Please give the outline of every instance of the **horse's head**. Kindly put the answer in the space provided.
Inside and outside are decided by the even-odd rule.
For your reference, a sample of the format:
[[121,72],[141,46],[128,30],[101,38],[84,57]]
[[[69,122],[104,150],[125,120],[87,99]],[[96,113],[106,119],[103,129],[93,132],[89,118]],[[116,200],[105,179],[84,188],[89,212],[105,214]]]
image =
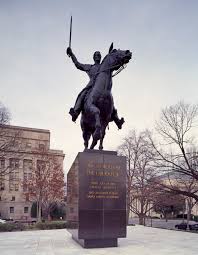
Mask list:
[[118,70],[119,68],[125,64],[127,64],[130,60],[132,56],[132,53],[128,50],[113,49],[113,44],[110,46],[109,53],[104,59],[103,62],[107,62],[106,63],[111,71]]

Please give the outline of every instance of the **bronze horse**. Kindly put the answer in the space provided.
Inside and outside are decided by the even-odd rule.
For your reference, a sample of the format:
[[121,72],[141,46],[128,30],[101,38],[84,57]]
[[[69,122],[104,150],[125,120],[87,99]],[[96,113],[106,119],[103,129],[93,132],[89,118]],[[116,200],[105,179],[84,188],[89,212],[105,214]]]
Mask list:
[[100,140],[99,150],[103,150],[103,140],[105,135],[105,131],[108,124],[111,120],[113,109],[114,104],[113,97],[111,92],[112,86],[112,72],[117,70],[125,64],[128,63],[132,56],[132,53],[128,50],[113,49],[113,46],[111,45],[109,52],[104,58],[101,64],[100,69],[96,77],[94,86],[87,94],[84,101],[83,109],[81,117],[81,127],[83,134],[84,143],[85,149],[87,149],[89,140],[92,135],[93,140],[90,149],[94,149],[98,141]]

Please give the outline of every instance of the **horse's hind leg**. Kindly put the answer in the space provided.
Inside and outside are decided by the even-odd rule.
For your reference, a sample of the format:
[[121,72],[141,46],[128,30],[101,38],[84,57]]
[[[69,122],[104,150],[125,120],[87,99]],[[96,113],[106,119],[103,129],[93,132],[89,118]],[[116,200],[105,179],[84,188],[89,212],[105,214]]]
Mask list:
[[93,136],[93,141],[90,147],[90,149],[93,149],[97,143],[98,141],[101,137],[101,127],[100,114],[100,110],[93,104],[90,105],[90,110],[93,115],[94,115],[95,119],[95,130],[92,136]]
[[93,140],[92,145],[91,143],[90,149],[94,149],[94,148],[96,145],[98,140]]
[[83,136],[85,149],[89,148],[88,147],[88,143],[91,135],[91,132],[89,132],[83,131]]
[[99,150],[102,150],[103,148],[103,142],[105,134],[106,126],[102,128],[100,141]]
[[95,128],[97,129],[101,129],[100,113],[100,111],[94,104],[90,104],[89,109],[90,112],[92,112],[90,113],[94,115],[95,119]]
[[99,150],[103,150],[103,143],[104,135],[100,140]]
[[92,145],[91,143],[90,149],[94,149],[94,148],[96,145],[101,136],[100,133],[100,129],[97,129],[96,127],[95,131],[92,136],[93,138]]

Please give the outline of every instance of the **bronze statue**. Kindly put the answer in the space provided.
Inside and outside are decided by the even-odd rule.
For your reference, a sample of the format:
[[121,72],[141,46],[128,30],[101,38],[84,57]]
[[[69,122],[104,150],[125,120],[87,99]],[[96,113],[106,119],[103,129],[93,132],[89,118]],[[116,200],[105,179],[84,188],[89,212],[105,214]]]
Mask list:
[[124,51],[120,50],[113,49],[113,43],[110,48],[109,52],[100,64],[101,59],[101,55],[99,51],[96,51],[93,56],[94,61],[93,65],[79,63],[77,59],[69,46],[67,49],[67,53],[71,58],[77,68],[87,73],[90,79],[89,83],[87,85],[80,93],[77,98],[74,108],[71,108],[69,112],[72,117],[72,121],[75,121],[80,113],[82,111],[81,122],[81,127],[83,134],[85,148],[88,148],[88,142],[92,134],[93,140],[90,149],[93,149],[100,139],[100,144],[99,149],[103,149],[103,141],[105,134],[106,127],[107,127],[109,122],[114,121],[120,130],[124,122],[124,118],[118,119],[117,111],[114,106],[113,98],[111,93],[112,83],[112,71],[117,70],[125,64],[128,63],[131,58],[132,54],[129,50]]
[[[70,56],[73,62],[77,68],[78,69],[87,73],[90,79],[90,80],[86,87],[81,91],[77,97],[74,107],[70,109],[69,113],[72,117],[72,121],[74,121],[75,122],[78,117],[78,116],[82,110],[83,106],[83,102],[87,93],[93,86],[95,82],[95,79],[98,73],[99,73],[101,57],[101,53],[98,51],[96,51],[93,55],[94,64],[93,65],[89,64],[82,64],[79,62],[78,61],[76,57],[72,51],[70,47],[68,47],[67,50],[67,55]],[[117,113],[117,111],[114,107],[113,109],[112,118],[111,118],[116,124],[119,130],[120,129],[121,129],[124,122],[124,118],[119,119]]]

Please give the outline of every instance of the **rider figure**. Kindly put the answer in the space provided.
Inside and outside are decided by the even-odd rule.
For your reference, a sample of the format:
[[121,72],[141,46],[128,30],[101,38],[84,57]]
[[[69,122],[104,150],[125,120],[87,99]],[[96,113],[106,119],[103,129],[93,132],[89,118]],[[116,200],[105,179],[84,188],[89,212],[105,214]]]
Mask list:
[[[86,95],[89,90],[94,86],[95,80],[100,68],[101,54],[99,51],[96,51],[93,56],[94,62],[94,64],[93,65],[89,64],[83,64],[79,63],[76,57],[72,51],[70,47],[68,47],[67,50],[67,55],[70,56],[73,62],[78,69],[87,73],[90,79],[89,83],[87,85],[79,94],[76,100],[74,108],[71,108],[69,112],[69,113],[72,117],[72,121],[74,121],[75,122],[78,117],[78,116],[82,110],[83,102]],[[111,121],[114,121],[119,129],[121,129],[124,122],[124,120],[123,118],[119,119],[117,114],[117,110],[114,108],[113,107],[113,112],[111,117]]]

